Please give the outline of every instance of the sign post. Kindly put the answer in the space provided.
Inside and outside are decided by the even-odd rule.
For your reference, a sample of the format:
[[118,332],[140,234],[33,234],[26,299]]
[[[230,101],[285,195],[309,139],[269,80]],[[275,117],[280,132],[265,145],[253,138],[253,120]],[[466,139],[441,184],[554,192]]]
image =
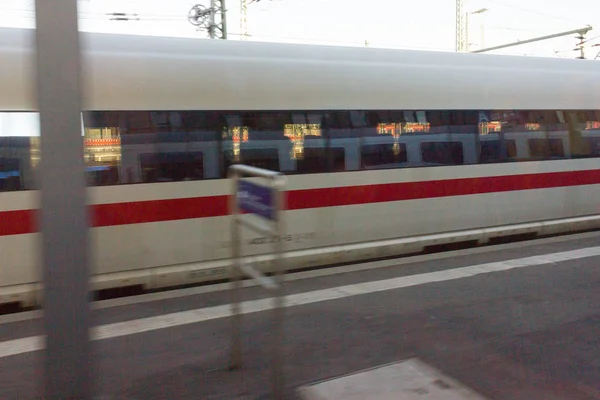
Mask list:
[[[282,211],[285,207],[284,202],[283,189],[285,185],[285,176],[278,172],[242,165],[232,165],[229,169],[229,177],[232,178],[233,189],[230,201],[230,209],[232,216],[232,266],[230,272],[230,278],[232,285],[232,348],[230,369],[238,369],[242,367],[242,348],[241,337],[242,315],[240,308],[241,299],[240,294],[242,276],[246,275],[252,278],[265,288],[274,291],[274,305],[273,309],[274,327],[274,338],[272,342],[272,361],[273,375],[272,379],[274,398],[278,400],[283,398],[283,356],[282,352],[284,309],[283,276],[283,238],[284,228],[282,218]],[[273,238],[274,246],[273,250],[275,267],[274,280],[266,276],[249,265],[242,262],[240,226],[244,226],[250,229]],[[262,178],[267,185],[261,185],[252,181],[242,179],[246,177]]]

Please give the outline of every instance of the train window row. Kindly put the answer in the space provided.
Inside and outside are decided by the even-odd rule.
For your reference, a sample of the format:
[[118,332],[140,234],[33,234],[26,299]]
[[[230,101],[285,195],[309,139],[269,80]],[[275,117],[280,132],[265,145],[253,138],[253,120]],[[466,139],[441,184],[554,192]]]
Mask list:
[[[230,164],[241,163],[291,174],[303,174],[398,168],[461,165],[593,157],[600,157],[600,111],[516,111],[512,110],[440,111],[353,110],[349,111],[204,112],[188,111],[96,111],[83,113],[83,135],[88,182],[92,186],[215,179],[224,178]],[[0,191],[9,191],[35,189],[40,156],[39,147],[39,133],[35,124],[25,123],[22,113],[0,113],[0,117],[5,119],[0,132]],[[19,114],[11,123],[10,116]]]

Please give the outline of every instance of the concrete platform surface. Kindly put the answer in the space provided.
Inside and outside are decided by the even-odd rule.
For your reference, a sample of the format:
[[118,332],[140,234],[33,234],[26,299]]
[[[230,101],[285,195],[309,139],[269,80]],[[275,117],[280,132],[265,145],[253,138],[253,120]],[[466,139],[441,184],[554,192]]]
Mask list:
[[[600,232],[454,252],[294,273],[286,276],[286,301],[283,343],[284,400],[299,400],[298,389],[309,386],[332,387],[341,376],[362,379],[356,371],[376,371],[373,376],[396,373],[395,386],[410,382],[416,399],[453,399],[445,385],[460,387],[457,382],[491,400],[600,400],[600,267]],[[231,326],[230,285],[221,284],[105,301],[93,304],[92,358],[94,394],[101,400],[272,400],[272,349],[275,342],[271,292],[246,283],[242,293],[243,368],[230,372]],[[0,399],[37,400],[42,398],[44,325],[39,311],[0,317]],[[341,399],[370,399],[366,394],[341,394]],[[396,364],[400,371],[376,369]],[[421,371],[433,367],[437,378]],[[417,359],[422,367],[418,370],[409,368]],[[372,387],[381,391],[387,384],[378,383]],[[371,398],[386,399],[381,393],[373,393]],[[395,395],[393,399],[412,399]]]
[[299,393],[302,400],[486,400],[484,397],[428,365],[414,358],[374,368],[300,388]]

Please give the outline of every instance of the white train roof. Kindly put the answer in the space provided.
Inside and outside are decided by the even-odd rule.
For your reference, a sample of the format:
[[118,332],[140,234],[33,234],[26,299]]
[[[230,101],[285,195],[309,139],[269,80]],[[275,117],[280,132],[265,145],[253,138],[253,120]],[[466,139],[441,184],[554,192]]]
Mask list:
[[[294,110],[359,109],[600,109],[600,63],[592,61],[475,54],[303,45],[88,33],[82,35],[85,109],[106,110]],[[0,110],[35,110],[34,30],[0,28]]]

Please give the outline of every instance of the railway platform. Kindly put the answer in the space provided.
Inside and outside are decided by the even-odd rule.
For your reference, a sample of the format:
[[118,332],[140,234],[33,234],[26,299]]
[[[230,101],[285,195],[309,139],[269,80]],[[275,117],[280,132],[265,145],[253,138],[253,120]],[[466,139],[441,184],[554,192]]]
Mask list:
[[[383,390],[393,399],[504,399],[517,400],[600,399],[600,307],[599,232],[568,236],[288,274],[285,316],[284,363],[286,399],[352,399],[345,390],[362,391],[361,399],[384,398]],[[243,291],[243,370],[228,370],[231,330],[229,285],[220,284],[104,301],[93,304],[93,334],[96,398],[106,400],[177,399],[270,399],[272,323],[270,293],[246,281]],[[43,341],[40,311],[0,316],[0,399],[38,399]]]

